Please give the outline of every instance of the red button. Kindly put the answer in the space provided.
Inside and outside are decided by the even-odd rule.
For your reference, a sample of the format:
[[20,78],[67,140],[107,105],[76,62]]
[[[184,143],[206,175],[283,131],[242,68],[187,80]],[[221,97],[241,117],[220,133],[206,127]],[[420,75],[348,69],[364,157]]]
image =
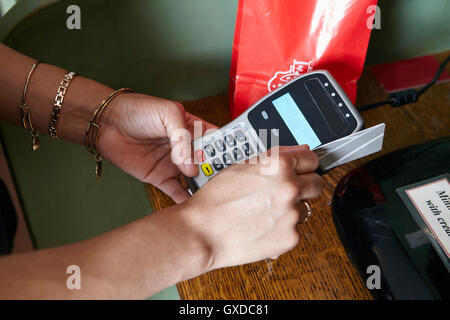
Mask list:
[[205,161],[206,158],[203,151],[200,149],[198,150],[196,150],[195,153],[197,161],[201,162]]

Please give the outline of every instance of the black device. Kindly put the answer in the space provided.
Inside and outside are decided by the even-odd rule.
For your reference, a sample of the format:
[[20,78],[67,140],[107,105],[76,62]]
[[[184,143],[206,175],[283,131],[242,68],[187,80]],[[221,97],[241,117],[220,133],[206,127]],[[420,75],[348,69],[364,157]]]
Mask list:
[[[380,266],[381,287],[370,290],[375,298],[388,300],[397,299],[450,299],[450,275],[446,259],[434,238],[432,229],[426,227],[422,218],[414,215],[414,210],[401,197],[402,188],[419,183],[428,187],[431,180],[448,178],[450,171],[450,136],[399,150],[369,162],[347,174],[337,185],[332,200],[332,216],[342,242],[350,259],[355,265],[364,281],[372,274],[366,272],[370,265]],[[436,201],[443,217],[445,205]]]

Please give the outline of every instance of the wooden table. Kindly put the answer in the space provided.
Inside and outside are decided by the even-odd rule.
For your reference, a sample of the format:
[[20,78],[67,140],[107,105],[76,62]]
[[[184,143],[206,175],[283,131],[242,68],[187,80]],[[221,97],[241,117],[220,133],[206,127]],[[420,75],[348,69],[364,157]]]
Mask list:
[[[213,271],[177,285],[181,299],[371,299],[371,295],[360,278],[355,268],[350,262],[336,232],[331,216],[330,200],[336,185],[343,176],[352,169],[372,159],[402,148],[432,139],[450,135],[450,83],[436,85],[428,90],[414,105],[396,109],[387,106],[365,112],[363,116],[367,127],[383,122],[387,123],[383,150],[376,154],[334,169],[324,177],[324,185],[323,194],[311,203],[313,215],[307,224],[298,225],[300,236],[300,244],[294,249],[271,263],[261,262]],[[228,110],[228,99],[226,94],[185,103],[185,109],[220,127],[230,121]],[[356,106],[385,99],[386,94],[370,72],[365,69],[359,82]],[[160,191],[149,185],[147,189],[151,198],[154,210],[161,210],[174,203]],[[441,62],[446,54],[436,56]]]

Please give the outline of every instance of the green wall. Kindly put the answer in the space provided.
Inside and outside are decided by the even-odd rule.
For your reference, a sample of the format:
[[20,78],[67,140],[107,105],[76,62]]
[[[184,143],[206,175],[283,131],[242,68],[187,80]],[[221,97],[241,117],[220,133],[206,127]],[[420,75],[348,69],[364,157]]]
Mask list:
[[372,32],[366,59],[366,64],[376,64],[389,61],[394,61],[414,57],[437,53],[450,50],[450,0],[378,0],[381,13],[381,30],[374,29]]

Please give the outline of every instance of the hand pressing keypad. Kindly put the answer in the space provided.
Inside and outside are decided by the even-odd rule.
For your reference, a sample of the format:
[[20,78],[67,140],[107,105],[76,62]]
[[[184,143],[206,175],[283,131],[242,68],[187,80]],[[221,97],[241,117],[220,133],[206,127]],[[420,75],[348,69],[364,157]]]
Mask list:
[[241,127],[237,129],[226,131],[223,136],[214,137],[213,140],[209,140],[204,144],[202,148],[195,151],[197,161],[201,164],[200,166],[204,175],[208,177],[212,177],[216,173],[233,164],[241,162],[255,155],[256,148],[252,139],[244,133],[244,128]]

